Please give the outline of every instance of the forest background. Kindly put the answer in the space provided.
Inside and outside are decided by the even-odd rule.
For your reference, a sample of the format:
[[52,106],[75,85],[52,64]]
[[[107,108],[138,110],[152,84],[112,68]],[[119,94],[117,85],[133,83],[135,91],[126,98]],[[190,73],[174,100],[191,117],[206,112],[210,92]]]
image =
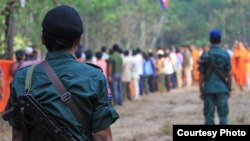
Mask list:
[[[208,43],[208,33],[211,28],[220,28],[223,33],[223,43],[232,46],[236,39],[247,43],[250,39],[250,12],[249,8],[250,0],[170,0],[167,9],[163,10],[160,4],[160,0],[19,0],[1,0],[0,5],[0,58],[10,59],[14,51],[32,45],[45,51],[45,49],[41,44],[40,40],[41,28],[41,23],[47,11],[56,5],[67,4],[77,8],[84,23],[85,30],[81,40],[85,49],[89,48],[94,50],[98,50],[103,46],[111,47],[115,43],[119,43],[122,48],[135,48],[139,47],[143,49],[152,49],[172,46],[173,45],[195,44],[201,46]],[[20,1],[25,1],[25,5],[21,5]]]

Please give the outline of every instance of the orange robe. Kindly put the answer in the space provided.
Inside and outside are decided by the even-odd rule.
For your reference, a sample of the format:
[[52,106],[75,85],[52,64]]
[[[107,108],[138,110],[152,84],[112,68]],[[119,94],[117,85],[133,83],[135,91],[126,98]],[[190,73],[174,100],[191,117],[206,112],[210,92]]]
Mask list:
[[232,74],[237,84],[241,87],[246,85],[247,83],[247,69],[248,57],[248,53],[246,49],[244,48],[243,44],[240,43],[237,47],[234,48],[233,52],[233,56],[231,62],[232,60]]
[[3,99],[0,100],[0,112],[3,112],[7,103],[10,93],[10,83],[12,79],[12,77],[9,72],[10,72],[11,65],[13,64],[13,61],[5,60],[0,60],[0,65],[3,71],[4,88],[3,91]]
[[193,68],[192,73],[193,79],[194,81],[198,81],[199,79],[199,75],[200,75],[198,70],[199,66],[199,63],[198,63],[200,56],[200,51],[197,49],[192,49],[192,56],[194,64],[193,62]]

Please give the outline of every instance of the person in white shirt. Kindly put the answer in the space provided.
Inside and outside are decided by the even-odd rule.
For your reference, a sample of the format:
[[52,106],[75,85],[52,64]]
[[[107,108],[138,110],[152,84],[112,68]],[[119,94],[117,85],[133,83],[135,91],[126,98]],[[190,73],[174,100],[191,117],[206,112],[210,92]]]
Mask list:
[[124,100],[126,96],[128,100],[131,100],[131,93],[130,88],[129,86],[132,80],[132,76],[133,62],[133,58],[129,55],[129,51],[127,50],[125,50],[124,53],[123,61],[122,70],[122,85],[124,97]]
[[138,83],[139,87],[139,95],[143,95],[144,88],[143,87],[143,58],[141,50],[138,48],[134,51],[136,51],[135,60],[137,66],[137,70],[139,77],[139,85]]
[[134,87],[134,94],[135,94],[134,98],[137,99],[138,99],[140,95],[139,86],[140,74],[139,69],[140,71],[140,67],[139,64],[138,66],[139,62],[137,54],[137,51],[133,50],[133,51],[132,55],[133,54],[132,58],[133,58],[132,73],[132,80]]
[[174,68],[171,60],[169,54],[166,54],[165,52],[164,59],[164,64],[165,80],[165,86],[167,91],[170,91],[172,83],[171,80],[171,78],[174,72]]
[[172,71],[174,71],[171,76],[171,80],[172,86],[170,87],[174,88],[178,87],[177,86],[176,70],[177,62],[177,58],[176,51],[175,47],[173,47],[170,49],[170,53],[169,56],[171,63],[172,61],[173,68],[174,70]]

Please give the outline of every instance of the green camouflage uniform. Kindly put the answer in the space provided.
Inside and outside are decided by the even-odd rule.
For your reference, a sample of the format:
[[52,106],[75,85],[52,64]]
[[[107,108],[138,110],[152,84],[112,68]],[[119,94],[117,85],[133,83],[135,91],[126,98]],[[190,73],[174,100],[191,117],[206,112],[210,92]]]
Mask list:
[[[212,73],[205,82],[203,89],[202,87],[202,91],[204,102],[204,107],[203,112],[205,119],[205,124],[215,124],[214,119],[215,109],[217,109],[218,115],[220,120],[220,124],[228,124],[227,119],[229,112],[228,102],[229,92],[230,92],[227,86],[218,76],[215,72],[212,72]],[[201,57],[201,60],[208,56],[212,57],[211,58],[211,61],[226,74],[231,71],[231,63],[229,54],[226,51],[219,47],[215,46],[211,46],[210,51],[207,53],[203,53]],[[201,72],[204,76],[207,69],[207,66],[200,64],[199,68],[200,74]]]
[[[107,82],[101,70],[88,65],[84,63],[77,62],[74,56],[67,52],[57,51],[59,52],[51,52],[47,53],[46,60],[50,65],[58,76],[66,88],[72,95],[72,96],[82,112],[86,113],[88,119],[92,129],[92,132],[95,133],[109,126],[117,120],[119,116],[111,104],[110,94],[108,94],[108,88]],[[41,65],[37,65],[34,70],[33,74],[31,90],[32,94],[36,99],[46,110],[50,116],[55,118],[58,122],[69,130],[78,141],[86,141],[88,140],[83,128],[83,127],[80,123],[74,116],[70,109],[60,100],[60,95],[52,84],[49,78],[45,73]],[[17,105],[17,98],[24,93],[24,85],[27,69],[27,67],[17,72],[14,79],[11,83],[11,92],[8,104],[7,105],[6,110],[13,108]],[[21,127],[21,119],[20,115],[10,118],[9,122],[13,128],[20,129]],[[52,141],[52,138],[47,135],[44,137],[44,141]]]

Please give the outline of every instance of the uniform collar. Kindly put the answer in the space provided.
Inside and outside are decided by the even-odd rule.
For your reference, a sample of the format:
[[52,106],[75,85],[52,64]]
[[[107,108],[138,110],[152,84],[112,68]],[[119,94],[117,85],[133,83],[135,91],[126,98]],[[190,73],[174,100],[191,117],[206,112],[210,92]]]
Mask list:
[[211,49],[219,49],[220,48],[219,45],[211,45]]
[[70,53],[66,51],[54,51],[52,52],[48,52],[46,55],[46,60],[50,60],[65,59],[76,60],[76,57]]

